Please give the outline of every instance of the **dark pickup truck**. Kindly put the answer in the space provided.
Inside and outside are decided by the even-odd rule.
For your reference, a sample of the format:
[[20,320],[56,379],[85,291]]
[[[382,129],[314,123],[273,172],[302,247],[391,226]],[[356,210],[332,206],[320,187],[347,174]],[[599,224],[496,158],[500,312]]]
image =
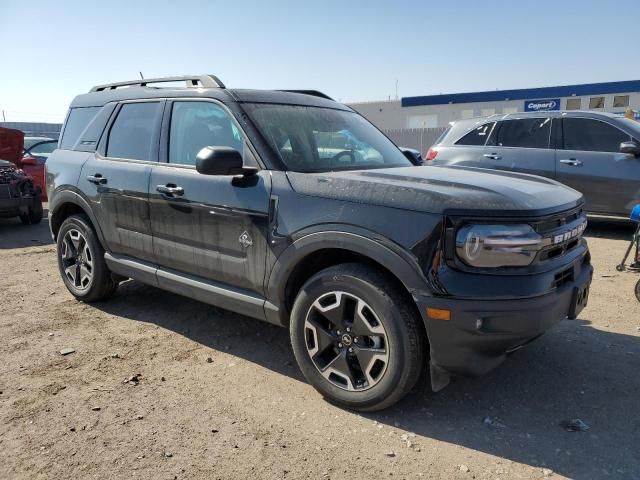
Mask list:
[[[293,350],[303,375],[326,397],[339,405],[358,410],[379,410],[401,399],[414,385],[427,365],[434,391],[445,387],[452,375],[481,375],[565,318],[575,318],[586,303],[592,275],[588,247],[582,236],[586,223],[581,194],[554,181],[525,174],[493,172],[474,168],[418,167],[369,122],[349,108],[316,91],[267,91],[227,89],[216,76],[203,75],[123,82],[97,86],[71,103],[58,149],[49,157],[47,178],[50,223],[63,282],[76,298],[89,302],[108,298],[124,278],[132,279],[289,328]],[[162,87],[180,81],[185,87]]]

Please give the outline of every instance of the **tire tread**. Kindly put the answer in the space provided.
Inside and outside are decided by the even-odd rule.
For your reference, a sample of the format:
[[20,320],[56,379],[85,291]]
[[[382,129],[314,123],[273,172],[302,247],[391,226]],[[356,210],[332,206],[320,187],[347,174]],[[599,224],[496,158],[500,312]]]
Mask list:
[[[385,273],[371,266],[358,263],[347,263],[329,267],[313,275],[302,287],[294,303],[291,322],[292,326],[296,320],[293,316],[299,314],[301,298],[300,293],[323,277],[351,277],[363,281],[373,288],[379,296],[396,310],[401,321],[406,329],[405,356],[404,368],[394,389],[390,392],[383,392],[382,396],[366,403],[358,402],[351,402],[329,397],[329,400],[341,406],[362,411],[375,411],[387,408],[401,399],[415,386],[425,368],[426,338],[421,321],[412,304],[409,303],[408,294],[399,290],[395,282],[389,278]],[[297,358],[302,354],[307,355],[296,347],[296,341],[294,337],[294,328],[291,329],[292,341]]]
[[[87,241],[91,244],[94,260],[94,277],[93,282],[86,295],[79,295],[68,287],[69,291],[79,300],[89,303],[104,300],[113,295],[117,289],[118,283],[114,281],[104,259],[104,250],[97,237],[90,220],[86,214],[76,214],[70,216],[63,221],[58,234],[58,243],[64,237],[65,231],[69,225],[74,224],[84,230]],[[58,261],[61,274],[66,285],[62,269],[62,265],[58,253]]]

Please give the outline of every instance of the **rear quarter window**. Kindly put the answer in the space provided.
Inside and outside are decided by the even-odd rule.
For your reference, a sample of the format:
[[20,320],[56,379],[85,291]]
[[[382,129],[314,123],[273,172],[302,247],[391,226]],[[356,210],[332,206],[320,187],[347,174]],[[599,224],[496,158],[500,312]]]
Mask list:
[[493,129],[495,122],[491,122],[479,126],[474,129],[455,142],[456,145],[471,146],[483,146],[486,142]]
[[85,129],[101,108],[102,107],[84,107],[82,108],[72,108],[69,113],[68,117],[65,124],[59,148],[68,150],[72,149]]

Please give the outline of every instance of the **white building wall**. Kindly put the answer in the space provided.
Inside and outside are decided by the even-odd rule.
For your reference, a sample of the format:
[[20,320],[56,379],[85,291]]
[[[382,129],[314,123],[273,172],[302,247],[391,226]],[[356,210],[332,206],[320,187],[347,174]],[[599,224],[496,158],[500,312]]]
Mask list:
[[[423,128],[446,127],[450,122],[462,119],[497,114],[515,113],[524,111],[525,100],[511,100],[513,101],[482,102],[406,107],[402,107],[400,101],[386,101],[349,104],[352,108],[362,114],[379,128],[384,130],[410,128]],[[567,110],[567,100],[571,98],[581,98],[581,110],[589,110],[590,97],[605,96],[604,108],[593,110],[620,113],[625,111],[626,107],[613,108],[614,96],[629,95],[629,106],[635,111],[640,111],[640,92],[623,92],[614,94],[585,96],[581,97],[565,97],[560,99],[560,110]]]
[[395,101],[384,101],[348,104],[351,107],[366,118],[380,129],[397,129],[406,128],[405,111],[401,106],[401,102],[397,100]]

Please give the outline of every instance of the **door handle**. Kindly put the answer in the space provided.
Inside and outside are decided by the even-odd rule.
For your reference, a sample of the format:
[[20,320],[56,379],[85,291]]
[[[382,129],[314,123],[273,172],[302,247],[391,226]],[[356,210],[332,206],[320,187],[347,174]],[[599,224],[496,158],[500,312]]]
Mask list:
[[562,159],[558,161],[563,164],[565,164],[571,166],[582,166],[583,162],[579,160],[575,159]]
[[174,196],[182,196],[184,193],[184,188],[180,187],[173,184],[167,184],[165,185],[157,185],[156,190],[160,193],[167,195]]
[[89,182],[98,185],[102,185],[107,183],[107,178],[103,177],[100,173],[97,173],[93,175],[88,175],[86,178]]
[[495,153],[490,153],[492,154],[484,154],[483,156],[488,159],[496,160],[500,160],[501,158],[501,156]]

